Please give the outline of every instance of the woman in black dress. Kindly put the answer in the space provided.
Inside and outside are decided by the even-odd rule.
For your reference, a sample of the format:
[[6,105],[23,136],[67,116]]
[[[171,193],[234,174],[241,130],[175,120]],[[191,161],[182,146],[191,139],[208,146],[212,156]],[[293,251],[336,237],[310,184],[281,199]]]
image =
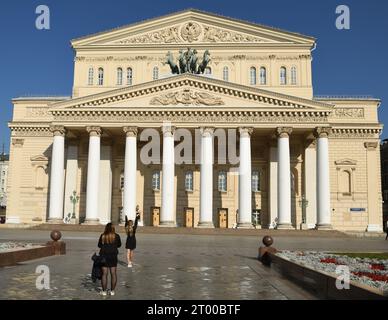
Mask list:
[[112,296],[115,295],[115,289],[117,282],[117,276],[116,272],[118,260],[118,248],[121,247],[121,239],[119,235],[115,233],[115,229],[112,225],[112,223],[108,223],[105,228],[104,233],[100,235],[98,246],[100,249],[100,254],[103,259],[103,263],[102,270],[103,272],[101,281],[102,283],[102,290],[101,294],[106,297],[107,293],[108,269],[109,269],[111,277],[111,289],[110,293]]
[[127,253],[128,267],[131,268],[133,259],[134,251],[136,248],[136,231],[138,223],[138,221],[140,218],[140,214],[141,213],[137,212],[135,221],[134,225],[132,220],[128,220],[126,215],[125,220],[126,220],[125,224],[125,228],[127,235],[126,245]]

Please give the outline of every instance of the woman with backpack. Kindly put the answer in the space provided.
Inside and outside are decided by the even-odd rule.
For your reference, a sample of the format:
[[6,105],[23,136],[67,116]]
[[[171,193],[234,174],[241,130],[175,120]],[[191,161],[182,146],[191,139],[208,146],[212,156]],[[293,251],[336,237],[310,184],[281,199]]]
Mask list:
[[117,276],[116,272],[118,260],[118,250],[121,246],[121,240],[120,236],[116,233],[112,223],[108,223],[105,227],[104,233],[100,235],[98,243],[98,247],[100,248],[100,255],[102,259],[102,276],[101,280],[102,284],[102,288],[101,295],[106,296],[107,292],[108,270],[109,270],[111,277],[111,288],[110,295],[115,296],[115,289],[117,282]]

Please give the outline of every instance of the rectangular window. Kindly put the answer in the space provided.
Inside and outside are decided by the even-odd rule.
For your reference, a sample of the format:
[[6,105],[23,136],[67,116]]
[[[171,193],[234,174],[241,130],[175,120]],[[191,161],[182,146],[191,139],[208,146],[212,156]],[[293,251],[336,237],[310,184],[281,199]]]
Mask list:
[[193,173],[192,171],[188,171],[187,173],[186,171],[185,178],[185,190],[188,191],[193,191]]
[[218,175],[218,190],[221,192],[226,192],[227,190],[227,175],[225,171],[220,171]]
[[259,192],[260,190],[260,176],[259,171],[253,171],[252,174],[251,182],[252,184],[252,192]]
[[156,190],[154,191],[160,190],[160,173],[159,171],[155,171],[152,176],[152,190]]

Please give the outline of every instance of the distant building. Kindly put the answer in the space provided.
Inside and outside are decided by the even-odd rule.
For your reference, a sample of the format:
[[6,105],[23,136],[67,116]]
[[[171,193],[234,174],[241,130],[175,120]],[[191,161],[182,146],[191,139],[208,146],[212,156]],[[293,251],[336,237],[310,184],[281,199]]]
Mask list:
[[381,156],[381,180],[382,186],[383,202],[384,200],[383,207],[383,224],[385,229],[388,218],[388,139],[386,139],[382,141],[382,142],[380,150]]
[[1,154],[0,155],[0,207],[1,209],[0,214],[4,214],[2,212],[5,208],[7,204],[7,181],[9,162],[9,157],[10,156],[3,153]]

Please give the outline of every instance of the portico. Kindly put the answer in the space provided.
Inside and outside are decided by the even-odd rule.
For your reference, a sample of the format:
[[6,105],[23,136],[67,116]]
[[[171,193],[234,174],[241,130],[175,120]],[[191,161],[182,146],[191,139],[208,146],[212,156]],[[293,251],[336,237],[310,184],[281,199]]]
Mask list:
[[[317,163],[309,163],[317,173],[317,203],[323,206],[311,211],[317,213],[313,220],[318,221],[318,227],[330,228],[330,201],[327,197],[330,193],[330,186],[327,180],[327,168],[320,159],[325,159],[328,163],[330,129],[327,125],[315,127],[310,124],[305,127],[299,125],[276,127],[270,124],[264,125],[250,122],[230,125],[225,123],[225,118],[236,113],[233,109],[226,111],[217,111],[225,116],[219,124],[216,120],[210,125],[197,126],[194,116],[190,123],[176,118],[174,122],[160,126],[159,122],[145,124],[134,121],[121,126],[119,121],[106,124],[96,122],[91,126],[84,126],[71,120],[72,108],[54,107],[53,111],[60,120],[50,127],[53,134],[53,146],[51,159],[64,159],[62,166],[52,166],[52,175],[60,178],[53,181],[50,190],[50,198],[62,204],[60,209],[50,206],[48,221],[63,218],[64,199],[63,192],[68,182],[62,177],[65,155],[70,143],[73,148],[84,149],[80,154],[78,161],[84,163],[82,170],[87,174],[74,173],[86,181],[86,186],[79,185],[85,204],[81,201],[77,209],[81,222],[84,214],[84,223],[105,223],[105,219],[100,219],[99,199],[102,195],[99,179],[109,180],[101,172],[101,139],[109,140],[109,167],[113,168],[110,186],[111,198],[108,220],[117,223],[122,222],[124,214],[130,219],[134,217],[136,205],[141,206],[143,225],[152,225],[151,212],[153,207],[160,207],[160,226],[184,226],[183,207],[191,207],[195,216],[195,227],[219,227],[218,212],[220,208],[228,209],[228,228],[233,226],[232,220],[241,228],[252,228],[252,215],[254,210],[259,210],[261,215],[261,227],[266,228],[275,223],[278,229],[289,229],[298,228],[301,221],[300,210],[295,204],[301,196],[304,180],[302,166],[305,160],[303,149],[308,139],[317,139]],[[183,142],[175,138],[176,129],[187,129],[191,136],[190,141],[193,152],[189,163],[177,164],[175,160],[176,146]],[[151,163],[143,163],[140,154],[151,140],[140,138],[148,130],[153,130],[157,135],[155,145],[159,146],[160,154],[158,158],[153,155]],[[273,190],[272,184],[277,185],[278,209],[275,216],[271,216],[269,190]],[[219,156],[227,145],[229,155],[234,145],[239,159],[238,163],[233,164]],[[269,176],[271,152],[274,148],[277,152],[277,171]],[[187,182],[186,172],[192,174],[193,187],[186,190],[183,195],[180,190]],[[221,131],[235,130],[236,140],[227,134],[228,138],[222,142],[219,138]],[[219,172],[226,172],[226,190],[220,190]],[[252,174],[259,172],[259,185],[256,190],[252,190]],[[193,111],[198,118],[204,113],[211,117],[215,111],[194,111],[201,107],[195,106]],[[159,185],[153,189],[154,172],[159,172]],[[101,110],[97,114],[107,116],[107,111]],[[266,114],[276,116],[276,112],[267,111]],[[117,197],[117,184],[122,188]],[[197,78],[197,76],[186,75],[181,77]],[[256,110],[248,113],[255,117]],[[170,82],[176,80],[172,78],[164,82]],[[178,109],[176,114],[184,113]],[[321,108],[317,114],[323,114]],[[75,111],[82,114],[84,110]],[[291,158],[291,148],[292,144],[293,154]],[[82,187],[86,190],[83,196]],[[312,200],[311,206],[316,206]],[[321,139],[326,139],[322,144]],[[271,141],[277,141],[274,145]]]

